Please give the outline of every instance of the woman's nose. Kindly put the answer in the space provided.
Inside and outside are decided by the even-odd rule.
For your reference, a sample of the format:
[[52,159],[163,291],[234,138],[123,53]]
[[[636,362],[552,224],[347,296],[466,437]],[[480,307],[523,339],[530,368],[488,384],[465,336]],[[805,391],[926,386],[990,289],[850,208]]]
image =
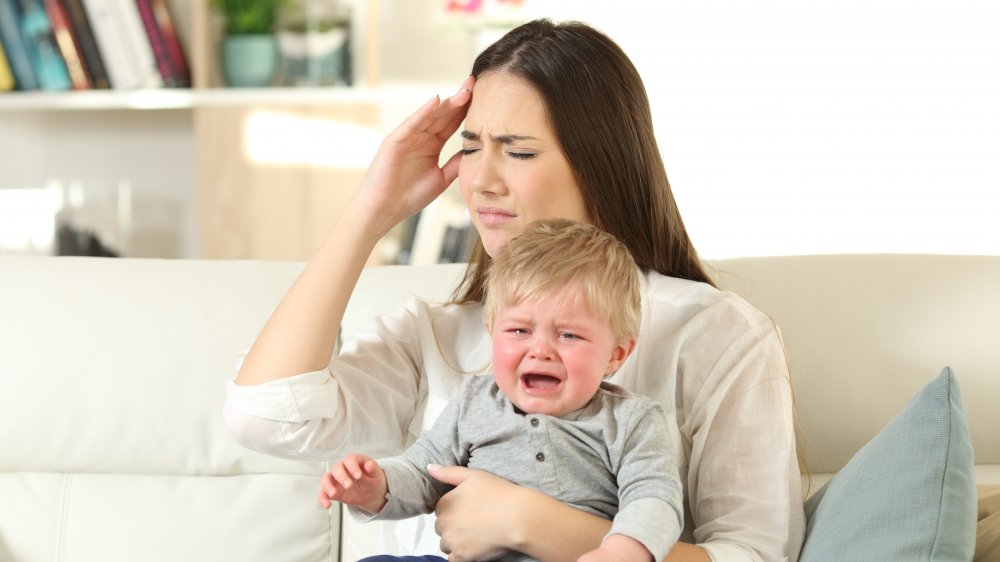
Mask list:
[[475,192],[502,195],[506,193],[506,186],[503,181],[502,175],[496,157],[484,148],[479,151],[478,157],[470,164],[473,168],[471,175],[471,184],[472,188]]

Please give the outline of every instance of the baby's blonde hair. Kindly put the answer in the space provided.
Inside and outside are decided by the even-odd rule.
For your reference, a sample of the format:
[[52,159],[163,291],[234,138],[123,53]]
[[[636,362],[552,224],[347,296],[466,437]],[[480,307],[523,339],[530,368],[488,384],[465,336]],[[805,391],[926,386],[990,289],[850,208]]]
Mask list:
[[492,327],[494,318],[500,308],[515,305],[524,301],[540,301],[566,288],[579,289],[591,314],[608,320],[615,336],[624,341],[635,340],[638,334],[641,315],[639,274],[637,266],[626,246],[610,234],[592,225],[563,219],[535,221],[522,233],[507,243],[493,259],[487,273],[484,318],[487,325]]

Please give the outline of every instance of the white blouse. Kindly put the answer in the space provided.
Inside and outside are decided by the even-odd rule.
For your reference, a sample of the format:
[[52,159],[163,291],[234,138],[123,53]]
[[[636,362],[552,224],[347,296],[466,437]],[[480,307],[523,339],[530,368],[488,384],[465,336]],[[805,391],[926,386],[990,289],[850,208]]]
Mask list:
[[[772,320],[739,297],[705,284],[649,273],[643,280],[643,319],[635,351],[610,381],[660,401],[667,413],[674,412],[681,434],[680,471],[685,490],[685,527],[680,539],[703,546],[715,562],[797,560],[805,529],[800,478],[795,446],[791,386],[779,330]],[[227,383],[226,421],[238,442],[259,451],[292,458],[332,460],[355,451],[378,457],[397,454],[431,424],[468,373],[482,372],[490,362],[491,346],[478,305],[437,305],[417,300],[406,304],[398,315],[376,318],[371,330],[346,343],[327,369],[250,387]],[[417,524],[425,536],[408,545],[416,549],[438,544],[431,524]]]

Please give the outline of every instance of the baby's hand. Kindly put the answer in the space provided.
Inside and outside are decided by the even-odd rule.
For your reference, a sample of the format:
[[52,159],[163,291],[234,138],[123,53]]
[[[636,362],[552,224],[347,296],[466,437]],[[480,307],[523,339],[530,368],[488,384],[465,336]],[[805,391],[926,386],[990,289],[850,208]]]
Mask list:
[[599,547],[586,553],[579,558],[577,562],[655,562],[652,555],[639,541],[620,534],[613,534],[605,539]]
[[387,484],[384,472],[375,460],[363,455],[351,454],[332,465],[330,471],[322,477],[318,501],[321,506],[329,510],[333,500],[357,507],[371,514],[379,513],[386,502]]

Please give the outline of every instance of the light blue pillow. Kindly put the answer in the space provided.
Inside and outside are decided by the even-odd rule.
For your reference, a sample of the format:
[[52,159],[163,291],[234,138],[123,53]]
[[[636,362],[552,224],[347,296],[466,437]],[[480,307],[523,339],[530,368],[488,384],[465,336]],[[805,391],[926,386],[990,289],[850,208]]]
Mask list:
[[973,452],[958,385],[951,369],[946,367],[937,378],[924,387],[896,417],[852,458],[828,483],[806,502],[807,532],[799,562],[832,561],[971,561],[974,553],[977,515]]

